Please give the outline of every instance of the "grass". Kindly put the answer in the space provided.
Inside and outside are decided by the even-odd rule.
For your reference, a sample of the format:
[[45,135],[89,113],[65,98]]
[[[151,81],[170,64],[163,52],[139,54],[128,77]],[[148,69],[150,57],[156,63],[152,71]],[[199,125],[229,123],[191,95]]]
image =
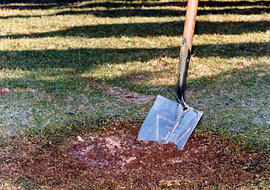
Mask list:
[[[11,89],[8,95],[0,97],[0,134],[1,146],[19,136],[25,137],[34,136],[50,141],[60,136],[64,138],[72,133],[79,134],[92,123],[104,120],[118,118],[119,120],[136,119],[143,121],[152,104],[138,105],[122,101],[116,96],[112,96],[105,92],[107,88],[116,86],[127,90],[149,95],[162,95],[174,100],[174,93],[180,43],[184,20],[185,3],[181,1],[162,1],[130,2],[118,1],[113,3],[102,1],[75,1],[71,3],[37,3],[29,1],[28,3],[0,3],[0,17],[2,25],[0,32],[0,63],[1,75],[0,86]],[[270,143],[270,104],[269,100],[270,82],[270,27],[269,1],[223,1],[201,1],[199,11],[192,55],[189,71],[187,97],[189,105],[205,112],[197,130],[219,133],[235,138],[253,148],[257,148],[261,151],[269,151]]]
[[[184,19],[184,4],[169,3],[148,2],[141,5],[137,2],[129,3],[120,2],[108,3],[84,1],[71,4],[3,4],[1,9],[2,29],[0,34],[1,42],[1,86],[7,87],[12,91],[9,95],[1,98],[1,136],[4,138],[19,134],[44,135],[45,131],[64,128],[72,123],[81,125],[90,121],[121,114],[121,117],[139,117],[143,119],[147,112],[148,104],[142,114],[142,108],[117,101],[116,97],[108,97],[101,88],[95,88],[96,82],[102,81],[111,86],[119,86],[129,90],[152,95],[161,94],[173,99],[174,95],[175,71],[177,67],[179,47]],[[269,105],[268,101],[269,81],[269,14],[267,10],[269,1],[263,1],[258,4],[242,5],[234,1],[229,1],[227,6],[214,6],[202,0],[206,7],[200,7],[191,63],[189,72],[187,97],[190,105],[205,112],[203,119],[198,129],[228,133],[232,131],[250,145],[254,145],[269,149]],[[234,11],[227,10],[230,6]],[[251,13],[252,8],[257,10]]]
[[[117,114],[134,117],[139,116],[143,119],[148,110],[146,108],[142,115],[137,106],[117,101],[115,97],[109,97],[99,88],[95,88],[96,81],[102,81],[111,86],[116,86],[146,94],[156,95],[160,93],[173,99],[174,95],[175,71],[177,66],[179,45],[183,28],[184,16],[184,6],[174,6],[173,2],[165,4],[150,2],[136,10],[139,3],[125,3],[121,2],[108,4],[85,1],[72,4],[43,4],[39,5],[31,4],[4,4],[1,13],[3,27],[1,31],[1,86],[7,87],[12,91],[9,95],[1,98],[1,137],[5,138],[19,134],[45,135],[43,131],[64,128],[71,123],[86,123],[90,121],[110,117]],[[233,130],[247,142],[269,148],[269,103],[267,102],[269,86],[269,15],[266,10],[270,3],[266,2],[259,5],[254,5],[262,10],[251,15],[248,11],[255,6],[235,6],[239,12],[226,11],[226,7],[200,7],[192,57],[189,73],[187,98],[192,106],[205,112],[204,117],[198,129],[229,133]],[[111,5],[111,9],[105,8],[101,5]],[[128,110],[133,114],[124,113]]]
[[[135,2],[130,3],[119,1],[112,3],[84,1],[60,4],[56,3],[1,3],[0,16],[2,25],[0,36],[1,77],[0,86],[9,88],[11,92],[6,96],[2,96],[0,100],[0,138],[4,140],[20,135],[38,136],[52,139],[59,131],[69,133],[73,125],[77,129],[83,128],[89,122],[116,117],[120,119],[133,118],[139,118],[143,120],[151,105],[139,106],[120,101],[117,97],[109,96],[100,85],[115,86],[149,95],[161,95],[174,99],[174,89],[179,47],[183,27],[185,6],[183,2],[169,1],[161,2],[157,1]],[[223,1],[213,2],[201,1],[192,56],[189,73],[188,82],[187,98],[190,105],[204,112],[204,117],[197,129],[222,133],[239,138],[248,145],[258,147],[262,150],[269,150],[270,120],[270,105],[269,101],[270,79],[270,58],[269,54],[270,44],[270,28],[269,1],[262,1],[258,2],[248,1],[245,5],[239,1]]]

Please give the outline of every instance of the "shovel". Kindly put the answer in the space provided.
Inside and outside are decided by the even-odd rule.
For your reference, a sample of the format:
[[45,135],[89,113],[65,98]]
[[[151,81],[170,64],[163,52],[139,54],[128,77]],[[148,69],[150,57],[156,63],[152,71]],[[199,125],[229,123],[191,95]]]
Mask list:
[[180,52],[180,58],[179,62],[178,75],[176,87],[176,102],[173,101],[159,95],[156,99],[146,118],[141,127],[138,136],[138,140],[151,141],[157,141],[158,143],[165,144],[171,142],[177,144],[178,150],[182,150],[200,120],[202,116],[203,112],[194,109],[188,106],[185,99],[186,81],[191,52],[192,44],[197,12],[198,4],[198,0],[188,0],[184,29]]

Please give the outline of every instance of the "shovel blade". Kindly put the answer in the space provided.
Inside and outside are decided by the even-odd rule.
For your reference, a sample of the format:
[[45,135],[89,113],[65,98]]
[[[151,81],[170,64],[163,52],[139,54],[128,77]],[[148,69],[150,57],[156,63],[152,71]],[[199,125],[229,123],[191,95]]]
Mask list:
[[165,144],[169,142],[172,142],[176,144],[178,148],[178,150],[182,150],[200,120],[202,116],[203,112],[194,109],[190,107],[187,111],[183,111],[182,106],[178,103],[161,96],[157,96],[157,97],[154,103],[140,129],[138,136],[138,140],[151,141],[156,141],[161,144]]

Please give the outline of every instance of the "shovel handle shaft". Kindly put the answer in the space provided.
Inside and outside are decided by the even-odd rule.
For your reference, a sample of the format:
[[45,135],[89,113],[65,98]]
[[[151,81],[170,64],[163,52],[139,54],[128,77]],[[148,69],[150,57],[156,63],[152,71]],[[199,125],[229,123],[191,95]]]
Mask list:
[[188,0],[187,8],[186,12],[184,28],[183,37],[187,40],[188,48],[191,52],[192,46],[192,44],[194,32],[196,20],[198,6],[199,0]]
[[186,79],[188,71],[188,67],[190,59],[192,44],[195,26],[198,4],[199,0],[188,0],[185,22],[183,36],[183,38],[180,51],[180,56],[178,72],[178,78],[176,86],[176,98],[179,103],[182,104],[184,110],[188,108],[185,98],[186,83]]

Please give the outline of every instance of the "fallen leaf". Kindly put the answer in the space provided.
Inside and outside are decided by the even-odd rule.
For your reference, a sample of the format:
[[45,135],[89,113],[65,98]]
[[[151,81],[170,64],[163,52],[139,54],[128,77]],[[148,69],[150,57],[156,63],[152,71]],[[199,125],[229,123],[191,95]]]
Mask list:
[[0,95],[4,95],[8,93],[9,91],[9,89],[7,88],[2,88],[0,91]]

